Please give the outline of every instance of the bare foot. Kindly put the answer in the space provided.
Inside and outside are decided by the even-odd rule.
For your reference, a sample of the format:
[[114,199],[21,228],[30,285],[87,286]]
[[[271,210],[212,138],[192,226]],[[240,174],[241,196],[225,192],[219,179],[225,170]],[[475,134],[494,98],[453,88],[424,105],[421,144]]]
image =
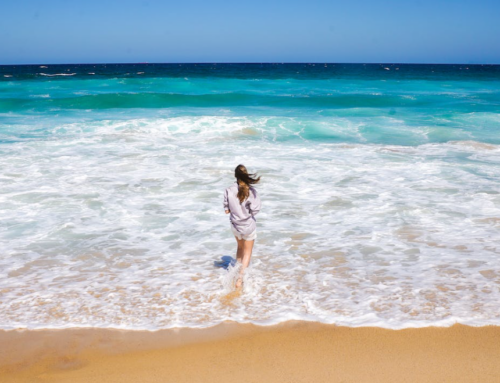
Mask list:
[[241,289],[242,285],[243,285],[243,281],[241,275],[237,280],[235,286],[236,289]]

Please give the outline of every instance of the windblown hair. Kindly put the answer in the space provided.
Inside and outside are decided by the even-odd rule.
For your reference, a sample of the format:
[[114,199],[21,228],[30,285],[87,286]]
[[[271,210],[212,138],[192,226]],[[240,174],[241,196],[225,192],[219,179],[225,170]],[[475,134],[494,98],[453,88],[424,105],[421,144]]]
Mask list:
[[238,198],[241,204],[249,197],[250,189],[250,185],[257,184],[260,180],[260,175],[258,178],[256,174],[249,174],[245,166],[241,164],[235,168],[235,176],[237,180],[239,188],[238,193]]

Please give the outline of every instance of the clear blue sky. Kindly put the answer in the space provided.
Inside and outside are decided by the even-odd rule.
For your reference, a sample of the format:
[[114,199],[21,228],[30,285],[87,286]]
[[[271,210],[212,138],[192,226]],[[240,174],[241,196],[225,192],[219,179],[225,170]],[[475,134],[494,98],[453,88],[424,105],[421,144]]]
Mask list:
[[153,0],[87,1],[59,0],[0,0],[0,64],[46,63],[187,62],[364,62],[455,63],[500,63],[500,0],[341,0],[254,0],[250,1],[192,0],[160,1]]

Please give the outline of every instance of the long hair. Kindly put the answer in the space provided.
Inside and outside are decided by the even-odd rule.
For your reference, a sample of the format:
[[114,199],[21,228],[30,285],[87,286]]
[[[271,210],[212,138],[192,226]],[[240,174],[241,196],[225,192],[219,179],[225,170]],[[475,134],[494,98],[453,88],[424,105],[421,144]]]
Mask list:
[[242,203],[249,197],[250,189],[250,185],[257,184],[260,180],[260,176],[258,177],[254,174],[249,174],[245,166],[241,164],[235,168],[235,176],[239,185],[238,196],[240,203]]

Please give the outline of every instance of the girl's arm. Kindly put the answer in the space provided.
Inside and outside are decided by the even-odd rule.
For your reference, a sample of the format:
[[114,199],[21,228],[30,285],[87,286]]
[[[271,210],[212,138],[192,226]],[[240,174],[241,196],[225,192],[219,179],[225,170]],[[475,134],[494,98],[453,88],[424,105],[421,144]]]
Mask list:
[[225,213],[228,214],[230,213],[229,207],[228,196],[228,190],[226,189],[224,193],[224,199],[223,206],[225,210]]
[[254,215],[258,214],[261,209],[261,201],[259,196],[256,190],[252,188],[250,191],[249,206],[248,204],[249,212],[253,215]]

